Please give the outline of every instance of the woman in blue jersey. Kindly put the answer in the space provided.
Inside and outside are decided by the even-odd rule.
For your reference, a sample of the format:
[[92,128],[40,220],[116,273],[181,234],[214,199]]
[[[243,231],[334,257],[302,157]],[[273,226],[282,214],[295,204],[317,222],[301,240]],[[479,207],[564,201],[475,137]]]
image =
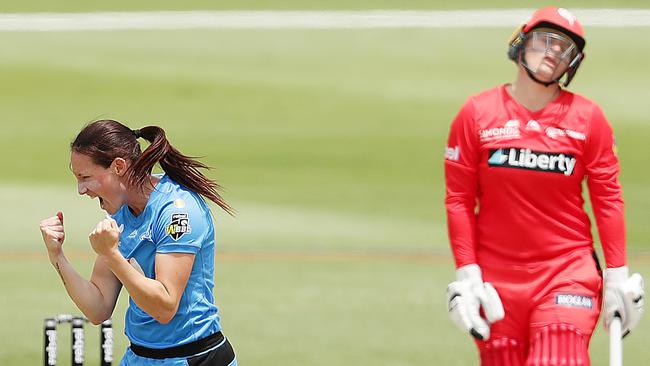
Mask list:
[[[92,323],[98,324],[111,317],[122,285],[130,295],[125,321],[125,332],[131,343],[120,365],[237,365],[233,349],[221,332],[220,318],[213,298],[214,246],[214,228],[211,213],[204,199],[210,200],[229,213],[233,211],[217,192],[220,187],[197,170],[207,166],[184,155],[170,145],[162,128],[153,125],[135,131],[114,120],[100,120],[87,125],[71,144],[71,169],[78,182],[79,194],[98,199],[100,206],[111,216],[98,223],[88,238],[97,255],[90,280],[83,278],[72,266],[64,254],[63,245],[65,236],[62,212],[43,220],[40,226],[50,261],[58,272],[70,297]],[[140,151],[139,137],[152,143],[146,150]],[[152,169],[157,162],[163,170],[164,175],[152,175]]]

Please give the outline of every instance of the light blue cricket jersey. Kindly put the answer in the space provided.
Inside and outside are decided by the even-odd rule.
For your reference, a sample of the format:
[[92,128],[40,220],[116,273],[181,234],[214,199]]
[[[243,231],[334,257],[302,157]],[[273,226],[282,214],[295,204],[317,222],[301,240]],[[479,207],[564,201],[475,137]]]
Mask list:
[[214,226],[209,208],[199,195],[181,186],[164,174],[152,192],[144,210],[138,217],[134,216],[126,204],[113,216],[119,225],[124,225],[120,238],[119,250],[126,259],[135,258],[148,278],[155,278],[155,253],[192,253],[196,255],[191,273],[176,314],[168,324],[163,325],[145,312],[130,298],[125,318],[125,333],[132,343],[151,348],[165,348],[188,343],[208,336],[221,330],[220,319],[213,295],[214,279]]

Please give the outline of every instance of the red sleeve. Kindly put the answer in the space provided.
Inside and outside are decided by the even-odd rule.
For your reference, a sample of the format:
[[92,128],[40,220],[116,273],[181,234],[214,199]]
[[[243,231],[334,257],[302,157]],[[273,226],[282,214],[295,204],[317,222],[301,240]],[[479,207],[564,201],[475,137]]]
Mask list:
[[619,267],[626,264],[626,255],[624,209],[621,186],[618,180],[618,175],[620,168],[618,159],[615,152],[615,143],[612,129],[600,108],[595,106],[591,121],[590,131],[587,140],[584,154],[587,176],[587,184],[594,215],[596,220],[600,240],[603,250],[607,267]]
[[448,235],[457,268],[469,264],[476,263],[476,202],[478,187],[478,163],[479,159],[478,136],[475,127],[473,102],[470,98],[461,109],[452,124],[445,153],[445,169],[446,191],[445,205],[447,212]]

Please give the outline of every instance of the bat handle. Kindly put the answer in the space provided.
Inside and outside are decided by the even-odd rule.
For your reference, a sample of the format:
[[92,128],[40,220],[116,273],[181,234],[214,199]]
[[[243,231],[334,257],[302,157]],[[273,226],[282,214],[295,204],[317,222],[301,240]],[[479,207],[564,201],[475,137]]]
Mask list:
[[620,315],[616,314],[612,320],[609,327],[609,336],[610,366],[622,366],[623,362],[622,337],[621,320]]

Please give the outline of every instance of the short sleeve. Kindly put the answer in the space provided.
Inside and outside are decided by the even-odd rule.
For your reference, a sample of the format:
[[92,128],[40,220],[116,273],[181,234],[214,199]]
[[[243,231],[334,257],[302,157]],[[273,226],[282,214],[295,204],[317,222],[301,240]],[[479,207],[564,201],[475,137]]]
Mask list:
[[156,253],[189,253],[196,254],[205,242],[210,231],[211,217],[199,203],[195,197],[187,197],[177,198],[167,203],[162,207],[158,216],[154,224],[153,237],[156,247]]

